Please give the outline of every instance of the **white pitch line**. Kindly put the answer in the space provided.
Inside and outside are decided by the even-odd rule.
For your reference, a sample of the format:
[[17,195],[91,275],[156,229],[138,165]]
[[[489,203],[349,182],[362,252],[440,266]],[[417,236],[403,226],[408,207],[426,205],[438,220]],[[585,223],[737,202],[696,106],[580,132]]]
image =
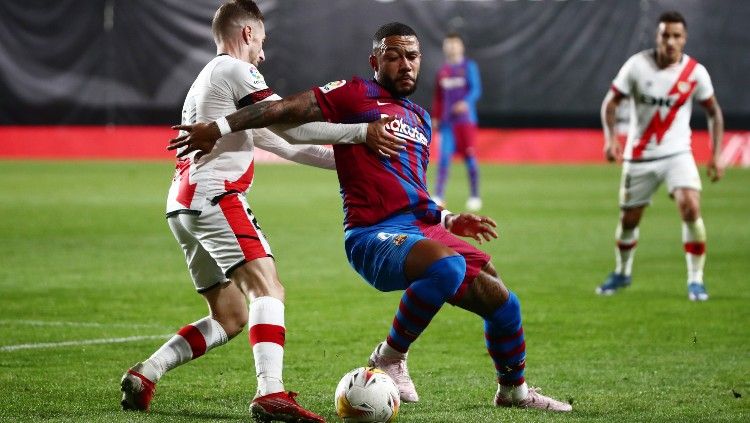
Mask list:
[[17,325],[40,326],[60,326],[83,327],[112,327],[135,328],[169,328],[169,326],[158,324],[140,324],[118,323],[79,322],[71,321],[53,321],[35,320],[13,319],[0,319],[0,325]]
[[87,345],[122,343],[153,339],[167,339],[175,334],[166,334],[164,335],[134,336],[129,337],[115,338],[93,339],[86,340],[70,341],[47,343],[37,343],[0,346],[0,352],[10,352],[19,350],[63,347]]

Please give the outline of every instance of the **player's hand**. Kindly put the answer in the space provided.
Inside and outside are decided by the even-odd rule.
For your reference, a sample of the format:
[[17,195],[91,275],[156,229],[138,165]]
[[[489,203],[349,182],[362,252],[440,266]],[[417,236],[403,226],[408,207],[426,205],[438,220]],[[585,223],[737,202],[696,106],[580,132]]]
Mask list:
[[469,213],[462,213],[455,215],[449,215],[446,220],[446,228],[452,233],[459,236],[467,237],[471,237],[481,244],[485,241],[489,241],[494,238],[499,238],[495,229],[497,225],[495,221],[489,217],[476,215]]
[[462,100],[457,102],[453,105],[451,110],[454,115],[458,115],[466,113],[469,111],[469,107],[467,102],[464,100]]
[[187,147],[176,156],[181,158],[194,151],[199,151],[204,154],[210,152],[213,148],[216,142],[221,136],[218,126],[213,122],[209,123],[198,123],[190,125],[176,125],[171,128],[175,130],[185,131],[187,133],[170,140],[167,150],[174,150],[183,147]]
[[604,150],[605,156],[608,162],[621,162],[623,158],[622,149],[619,142],[615,141],[604,145]]
[[716,160],[712,156],[707,164],[707,174],[712,182],[717,182],[723,177],[725,169],[721,166],[718,165]]
[[402,151],[406,149],[406,141],[402,140],[386,130],[386,125],[394,121],[397,118],[394,116],[386,116],[375,121],[368,123],[367,129],[366,144],[369,148],[381,157],[397,157]]

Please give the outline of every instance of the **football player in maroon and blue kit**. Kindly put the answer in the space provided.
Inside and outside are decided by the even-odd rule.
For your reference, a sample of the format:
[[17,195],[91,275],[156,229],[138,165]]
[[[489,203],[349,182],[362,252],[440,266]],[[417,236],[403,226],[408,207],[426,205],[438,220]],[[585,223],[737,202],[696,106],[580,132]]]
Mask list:
[[170,149],[187,147],[182,153],[198,150],[210,151],[216,140],[226,133],[278,123],[299,123],[317,120],[336,122],[372,122],[386,115],[394,119],[385,127],[393,136],[393,143],[379,154],[362,145],[333,146],[345,213],[345,248],[350,264],[370,284],[380,291],[404,290],[388,336],[372,353],[369,364],[381,368],[395,380],[403,401],[416,402],[418,397],[406,366],[407,351],[446,301],[484,318],[486,346],[497,370],[498,389],[495,398],[495,405],[538,408],[553,411],[571,411],[571,405],[550,398],[527,386],[524,376],[526,354],[519,299],[501,281],[488,255],[454,235],[469,237],[481,242],[497,237],[493,219],[472,214],[452,214],[432,201],[425,185],[431,135],[430,115],[407,97],[416,90],[421,57],[419,42],[415,32],[406,25],[394,22],[381,26],[374,36],[370,64],[375,74],[373,81],[357,78],[335,82],[273,102],[256,103],[209,124],[181,125],[173,127],[190,133],[170,141]]

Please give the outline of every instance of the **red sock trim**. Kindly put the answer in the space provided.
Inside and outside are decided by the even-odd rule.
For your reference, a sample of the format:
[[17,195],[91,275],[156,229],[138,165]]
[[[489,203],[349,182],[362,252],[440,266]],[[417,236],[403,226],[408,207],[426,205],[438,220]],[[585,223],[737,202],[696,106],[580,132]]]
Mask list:
[[511,335],[503,337],[492,337],[489,333],[485,332],[485,339],[491,342],[496,343],[503,343],[507,342],[512,341],[523,335],[524,331],[522,326],[518,331]]
[[[408,320],[414,324],[423,328],[427,326],[430,321],[422,318],[411,312],[407,306],[401,301],[399,305],[399,310],[404,318]],[[396,317],[394,320],[398,319]]]
[[250,327],[249,334],[249,340],[251,347],[260,342],[272,342],[284,347],[285,343],[285,329],[283,326],[270,324],[257,324]]
[[187,341],[191,348],[192,352],[192,358],[194,359],[199,357],[206,352],[206,342],[204,337],[202,333],[196,327],[191,325],[187,325],[179,330],[177,334],[183,337]]
[[393,327],[398,334],[403,337],[407,340],[411,342],[415,341],[419,334],[413,333],[406,328],[399,322],[395,317],[392,323]]
[[705,242],[685,242],[684,245],[684,249],[686,253],[697,255],[703,255],[706,249]]
[[509,351],[505,352],[497,351],[498,350],[487,349],[491,357],[496,360],[502,360],[511,358],[525,351],[525,340],[519,346]]
[[632,243],[628,243],[620,241],[616,242],[618,249],[623,250],[629,250],[633,248],[637,245],[637,241],[633,241]]

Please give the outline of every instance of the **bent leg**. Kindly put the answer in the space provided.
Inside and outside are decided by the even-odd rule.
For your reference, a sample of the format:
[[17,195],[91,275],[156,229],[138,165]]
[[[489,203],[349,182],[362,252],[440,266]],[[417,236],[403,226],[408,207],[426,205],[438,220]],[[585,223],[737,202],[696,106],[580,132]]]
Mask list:
[[411,345],[427,326],[445,302],[455,295],[464,278],[465,270],[465,260],[449,248],[437,242],[427,239],[423,239],[415,244],[407,256],[405,267],[405,274],[409,284],[402,297],[388,337],[386,341],[388,346],[401,353],[406,353]]
[[[456,304],[459,307],[472,312],[482,317],[485,322],[485,335],[486,345],[495,365],[499,385],[506,387],[510,390],[524,384],[525,352],[525,343],[521,320],[521,314],[520,303],[515,294],[508,290],[500,279],[491,263],[487,263],[475,280],[471,283],[463,296]],[[519,399],[526,396],[525,387],[518,392]]]

